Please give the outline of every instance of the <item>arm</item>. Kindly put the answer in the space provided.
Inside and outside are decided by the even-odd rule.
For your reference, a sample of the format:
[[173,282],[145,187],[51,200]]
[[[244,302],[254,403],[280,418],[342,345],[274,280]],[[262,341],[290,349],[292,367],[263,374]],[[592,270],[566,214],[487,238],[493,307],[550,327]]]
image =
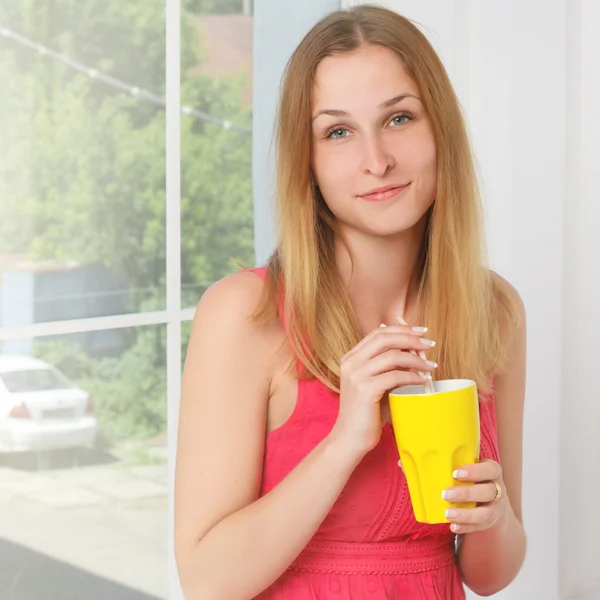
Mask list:
[[523,563],[526,550],[526,538],[522,522],[522,509],[521,505],[522,481],[523,418],[524,404],[526,352],[526,332],[524,307],[515,290],[510,288],[519,306],[520,318],[514,334],[510,356],[503,370],[495,376],[495,396],[498,430],[499,452],[502,459],[502,470],[500,481],[505,495],[499,502],[504,504],[499,521],[492,527],[484,531],[475,531],[459,537],[458,563],[466,585],[479,595],[489,596],[508,586],[518,573]]
[[273,349],[280,345],[280,332],[253,324],[248,318],[258,304],[263,282],[252,273],[239,273],[218,283],[204,295],[195,318],[186,361],[181,402],[175,489],[175,552],[182,586],[187,600],[241,600],[254,597],[280,576],[307,544],[334,503],[360,458],[356,453],[348,452],[330,436],[320,444],[271,492],[259,499],[269,386],[274,357]]

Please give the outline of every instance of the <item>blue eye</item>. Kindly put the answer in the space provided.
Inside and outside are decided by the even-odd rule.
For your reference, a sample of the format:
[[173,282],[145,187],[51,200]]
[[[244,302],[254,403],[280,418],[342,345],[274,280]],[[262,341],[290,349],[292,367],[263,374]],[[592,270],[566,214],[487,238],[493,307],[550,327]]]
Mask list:
[[328,138],[333,139],[342,139],[344,138],[346,133],[348,133],[348,130],[341,128],[335,128],[337,129],[330,130],[327,135]]
[[406,124],[408,121],[412,120],[413,117],[406,114],[402,114],[394,117],[391,122],[397,126],[401,126]]
[[[352,132],[343,126],[334,126],[328,130],[324,135],[325,139],[342,140],[350,136]],[[414,115],[406,113],[402,113],[391,118],[389,124],[395,128],[399,128],[405,126],[410,121],[414,119]]]

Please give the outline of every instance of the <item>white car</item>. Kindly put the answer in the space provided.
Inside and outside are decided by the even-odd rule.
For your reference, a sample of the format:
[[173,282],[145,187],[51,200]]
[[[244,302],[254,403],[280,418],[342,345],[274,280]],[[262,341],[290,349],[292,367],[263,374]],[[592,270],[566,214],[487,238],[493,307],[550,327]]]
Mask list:
[[38,451],[89,446],[95,442],[97,431],[97,422],[94,415],[89,393],[76,387],[65,375],[47,362],[29,357],[15,356],[0,356],[0,452]]

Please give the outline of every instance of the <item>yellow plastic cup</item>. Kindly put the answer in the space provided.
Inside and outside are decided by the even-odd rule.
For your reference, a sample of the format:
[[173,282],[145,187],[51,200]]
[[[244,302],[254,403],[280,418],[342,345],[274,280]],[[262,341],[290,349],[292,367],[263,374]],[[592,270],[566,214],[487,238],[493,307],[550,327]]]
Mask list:
[[480,449],[480,426],[478,396],[475,381],[457,379],[434,381],[435,393],[426,394],[424,386],[406,386],[394,389],[389,395],[390,411],[395,438],[406,477],[416,521],[432,524],[449,522],[445,515],[447,508],[474,508],[476,503],[450,503],[441,497],[442,491],[449,487],[473,484],[455,480],[451,474],[461,466],[478,462]]

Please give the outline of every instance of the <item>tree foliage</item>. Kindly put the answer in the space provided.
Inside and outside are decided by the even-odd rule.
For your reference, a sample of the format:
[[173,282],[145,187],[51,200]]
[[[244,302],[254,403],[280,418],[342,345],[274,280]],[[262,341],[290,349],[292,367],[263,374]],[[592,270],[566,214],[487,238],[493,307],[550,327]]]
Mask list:
[[[9,37],[0,38],[0,149],[0,253],[23,253],[34,259],[74,260],[82,264],[100,264],[126,277],[133,290],[138,290],[136,310],[165,308],[165,108],[110,86],[52,58],[19,45]],[[182,189],[182,279],[185,303],[195,305],[204,287],[233,270],[232,259],[248,264],[253,263],[251,173],[251,136],[182,114],[181,163]],[[163,97],[165,89],[165,23],[164,0],[0,0],[0,25],[98,71]],[[153,434],[165,425],[164,343],[148,343],[152,336],[142,328],[125,356],[86,363],[74,350],[64,351],[54,341],[44,350],[40,341],[35,353],[56,356],[62,362],[81,366],[75,376],[92,390],[104,424],[118,438],[141,431]],[[190,25],[190,14],[240,12],[242,0],[184,0],[182,31],[182,103],[218,117],[251,128],[251,109],[242,102],[248,74],[217,77],[190,73],[190,66],[202,64],[206,51],[198,29]]]

